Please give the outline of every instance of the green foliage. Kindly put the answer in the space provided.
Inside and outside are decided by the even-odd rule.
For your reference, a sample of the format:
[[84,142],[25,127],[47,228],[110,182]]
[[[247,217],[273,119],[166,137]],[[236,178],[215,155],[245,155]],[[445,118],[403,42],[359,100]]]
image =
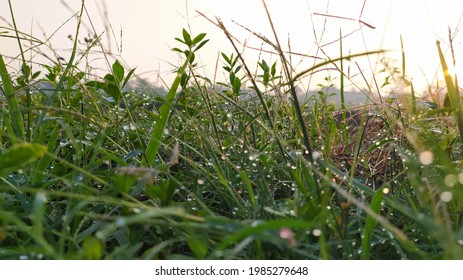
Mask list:
[[[194,37],[184,29],[180,38],[175,38],[184,48],[173,48],[185,61],[177,70],[177,76],[166,93],[143,89],[128,90],[129,80],[136,76],[135,69],[127,71],[117,59],[104,76],[95,78],[79,69],[75,62],[82,60],[74,42],[72,55],[65,68],[60,65],[47,65],[43,74],[34,70],[24,62],[18,77],[11,77],[0,55],[1,93],[5,101],[0,110],[0,247],[0,259],[343,259],[461,259],[463,205],[460,120],[461,109],[456,82],[446,75],[449,104],[432,104],[422,111],[418,107],[418,99],[411,88],[412,107],[402,107],[395,101],[366,108],[346,109],[343,98],[344,90],[343,61],[382,52],[374,51],[344,57],[341,43],[340,58],[327,60],[299,73],[294,73],[281,48],[265,39],[280,55],[278,61],[259,59],[254,75],[239,53],[221,54],[226,77],[219,87],[197,73],[198,57],[208,41],[204,32]],[[316,71],[322,71],[327,64],[341,68],[340,91],[343,111],[338,112],[328,98],[338,94],[336,81],[329,75],[309,103],[301,104],[296,100],[295,83]],[[31,86],[31,81],[50,84],[53,88],[47,91],[39,87],[33,92],[23,93],[22,88]],[[401,70],[391,65],[393,73],[387,83],[394,83]],[[444,74],[448,71],[442,53],[438,47]],[[455,115],[454,120],[443,116],[449,113]],[[95,43],[85,40],[90,49]]]

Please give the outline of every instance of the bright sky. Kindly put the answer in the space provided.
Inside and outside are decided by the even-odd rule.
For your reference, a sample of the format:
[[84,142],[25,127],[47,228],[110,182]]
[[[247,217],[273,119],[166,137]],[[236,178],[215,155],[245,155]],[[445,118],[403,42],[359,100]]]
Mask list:
[[[447,51],[448,64],[452,64],[448,46],[448,28],[457,33],[453,41],[457,63],[463,63],[461,24],[463,1],[457,0],[366,0],[266,0],[282,45],[287,51],[289,40],[292,52],[313,56],[335,58],[339,56],[339,42],[330,43],[339,39],[340,30],[343,35],[352,34],[343,39],[344,54],[383,49],[400,49],[400,34],[403,39],[407,64],[407,75],[412,78],[416,88],[424,88],[427,82],[432,83],[439,64],[435,40],[441,40],[443,49]],[[171,72],[182,60],[169,49],[180,46],[173,38],[180,36],[183,27],[189,28],[193,34],[207,33],[210,41],[199,53],[203,68],[201,73],[212,79],[215,75],[216,63],[220,51],[230,54],[232,49],[228,41],[220,30],[198,14],[197,9],[212,19],[220,17],[233,35],[241,42],[240,48],[250,47],[261,48],[262,42],[250,33],[237,25],[236,22],[274,41],[261,0],[236,0],[232,1],[218,0],[131,0],[93,0],[86,2],[88,15],[84,17],[84,27],[81,31],[80,40],[92,33],[92,23],[98,35],[103,35],[105,50],[120,54],[129,69],[137,66],[137,73],[149,80],[159,82],[159,75],[169,84],[172,77]],[[66,36],[75,33],[76,20],[70,17],[79,10],[81,1],[40,0],[36,1],[11,1],[19,30],[44,40],[53,35],[48,42],[63,58],[68,59],[72,43]],[[0,4],[0,51],[3,55],[14,56],[19,53],[16,41],[1,34],[11,21],[8,2],[4,0]],[[367,59],[356,60],[367,79],[371,83],[371,72],[380,70],[382,66],[375,66],[375,57],[371,57],[369,64]],[[291,59],[299,72],[313,64],[314,59],[293,55]],[[244,53],[254,70],[260,52],[247,48]],[[360,20],[376,28],[365,26],[359,31],[360,22],[316,15],[318,13],[355,19],[359,19],[365,1],[365,5]],[[345,63],[350,75],[360,77],[360,71],[354,61]],[[90,63],[105,68],[104,60],[100,59]],[[388,53],[391,58],[400,59],[400,51]],[[361,79],[356,82],[360,88],[366,88],[366,83]],[[274,55],[261,57],[273,61],[278,58]],[[303,87],[315,87],[317,82],[307,84]],[[18,68],[19,62],[12,62],[10,66]],[[218,79],[224,79],[219,69]],[[400,60],[394,65],[401,69]],[[273,50],[264,44],[264,50]],[[334,76],[340,76],[334,72],[330,73]]]

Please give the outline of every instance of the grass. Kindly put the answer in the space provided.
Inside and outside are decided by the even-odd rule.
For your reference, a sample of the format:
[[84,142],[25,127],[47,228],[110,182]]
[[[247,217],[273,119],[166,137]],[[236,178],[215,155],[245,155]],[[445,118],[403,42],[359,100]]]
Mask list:
[[[365,107],[337,109],[326,100],[336,85],[344,95],[343,61],[384,52],[380,50],[345,56],[340,42],[340,58],[325,61],[296,74],[278,41],[260,38],[278,53],[279,61],[258,60],[258,74],[253,74],[236,47],[232,36],[221,22],[213,22],[225,32],[236,50],[233,54],[222,54],[222,61],[228,80],[217,85],[197,73],[197,55],[210,38],[204,33],[194,36],[185,29],[177,40],[185,47],[172,50],[184,57],[184,64],[177,69],[177,76],[165,95],[152,91],[127,89],[128,82],[136,73],[123,67],[116,59],[104,77],[94,77],[81,70],[75,61],[83,61],[88,52],[80,54],[75,43],[70,61],[65,65],[45,65],[45,73],[32,72],[31,61],[23,60],[22,72],[12,76],[0,55],[1,92],[0,132],[0,259],[462,259],[463,173],[461,163],[462,112],[456,77],[449,76],[442,50],[437,47],[448,90],[448,103],[426,103],[427,107],[419,109],[412,89],[411,106],[400,100],[389,100]],[[341,77],[339,86],[330,81],[307,103],[300,103],[296,97],[295,85],[305,77],[328,66],[337,68]],[[391,73],[391,77],[406,80],[405,73]],[[24,34],[16,30],[17,41],[24,40]],[[80,21],[74,37],[79,38]],[[405,72],[405,53],[401,70]],[[245,90],[255,93],[245,96]]]

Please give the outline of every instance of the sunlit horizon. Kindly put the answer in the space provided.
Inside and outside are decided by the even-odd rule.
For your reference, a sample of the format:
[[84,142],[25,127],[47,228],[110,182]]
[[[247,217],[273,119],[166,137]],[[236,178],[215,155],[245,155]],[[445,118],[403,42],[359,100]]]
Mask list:
[[[463,3],[459,1],[393,1],[320,1],[292,0],[290,6],[287,1],[267,0],[271,16],[281,44],[285,51],[296,53],[290,56],[295,72],[299,72],[322,60],[339,57],[339,35],[343,34],[343,56],[375,50],[393,50],[385,54],[395,68],[402,69],[400,46],[400,36],[402,36],[406,61],[406,74],[419,91],[425,91],[428,85],[436,86],[441,76],[435,40],[440,40],[450,66],[452,59],[449,46],[449,32],[454,35],[453,42],[457,67],[456,74],[462,74],[458,64],[463,61],[460,29]],[[170,49],[179,45],[173,38],[181,36],[181,28],[188,28],[193,34],[206,33],[210,41],[199,53],[201,68],[199,72],[210,78],[224,79],[221,69],[220,52],[229,53],[234,51],[222,31],[197,12],[197,10],[211,19],[221,18],[231,33],[239,41],[238,45],[252,69],[256,69],[258,59],[277,61],[278,57],[259,50],[274,51],[251,32],[254,32],[275,41],[261,0],[224,2],[215,0],[189,1],[180,0],[174,1],[107,1],[86,1],[87,7],[79,40],[83,41],[84,37],[101,36],[104,51],[115,54],[110,60],[121,59],[127,68],[136,68],[139,76],[155,84],[168,87],[173,77],[172,73],[182,60]],[[42,50],[52,49],[65,60],[69,59],[72,42],[67,36],[75,33],[76,20],[71,16],[80,10],[80,1],[45,1],[13,2],[14,13],[19,30],[45,41],[50,46]],[[381,84],[384,80],[373,81],[373,76],[380,80],[384,77],[379,72],[383,67],[376,55],[345,62],[345,73],[353,79],[345,87],[366,89]],[[16,39],[1,36],[2,54],[13,58],[20,53]],[[301,88],[314,89],[328,75],[335,79],[339,78],[338,71],[329,71],[301,83]],[[8,2],[0,3],[1,17],[0,26],[7,27],[11,23]],[[90,65],[107,70],[107,64],[100,54]],[[9,59],[10,65],[13,69],[19,68],[19,61]],[[35,56],[41,61],[47,63],[46,59]],[[51,53],[49,64],[55,59]]]

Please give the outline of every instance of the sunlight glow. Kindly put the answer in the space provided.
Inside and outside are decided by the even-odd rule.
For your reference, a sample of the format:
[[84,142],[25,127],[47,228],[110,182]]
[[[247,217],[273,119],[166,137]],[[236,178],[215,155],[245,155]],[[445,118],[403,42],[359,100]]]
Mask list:
[[[435,41],[439,39],[450,68],[452,63],[448,36],[452,36],[456,63],[463,61],[462,36],[458,31],[462,25],[463,1],[432,1],[410,0],[406,1],[390,0],[386,1],[342,0],[320,1],[296,0],[290,1],[266,0],[281,45],[285,50],[294,52],[290,58],[297,73],[321,61],[312,57],[333,58],[339,57],[339,35],[343,35],[343,51],[345,55],[380,49],[395,50],[385,54],[394,61],[395,68],[402,70],[402,55],[400,49],[400,35],[403,39],[406,64],[406,76],[413,81],[416,90],[422,91],[442,79]],[[172,71],[180,58],[170,50],[177,46],[174,37],[178,37],[184,27],[190,28],[193,34],[206,32],[211,42],[199,53],[203,71],[206,76],[218,75],[222,80],[221,70],[216,68],[219,52],[232,53],[233,49],[221,30],[196,12],[201,12],[210,19],[221,18],[229,31],[236,39],[240,50],[245,50],[246,58],[253,66],[260,57],[274,61],[278,59],[272,47],[262,42],[255,34],[276,42],[261,0],[237,0],[225,5],[216,0],[184,1],[139,0],[136,5],[121,0],[107,1],[101,0],[86,2],[88,15],[84,19],[84,29],[80,35],[86,36],[94,32],[102,38],[106,50],[122,57],[128,69],[136,67],[143,77],[152,81],[162,77],[168,85],[173,78]],[[71,15],[79,9],[80,1],[64,1],[67,7],[58,1],[46,0],[40,1],[14,2],[14,8],[20,30],[46,41],[53,31],[58,30],[49,41],[50,45],[57,50],[64,59],[68,59],[71,43],[67,37],[75,32],[75,20]],[[376,63],[381,58],[367,57],[345,62],[346,71],[353,80],[347,82],[347,87],[365,88],[384,81],[374,81],[372,71],[380,79],[378,73],[382,66]],[[18,54],[17,42],[6,37],[0,37],[3,53],[11,58]],[[338,77],[338,72],[329,72],[313,77],[322,80],[328,74]],[[100,63],[100,69],[107,67],[104,60],[99,59],[93,63]],[[7,2],[1,2],[0,10],[8,11]],[[53,18],[47,15],[50,9],[55,11]],[[315,87],[318,81],[305,86]],[[13,68],[20,63],[12,63]],[[92,18],[91,26],[87,19]]]

